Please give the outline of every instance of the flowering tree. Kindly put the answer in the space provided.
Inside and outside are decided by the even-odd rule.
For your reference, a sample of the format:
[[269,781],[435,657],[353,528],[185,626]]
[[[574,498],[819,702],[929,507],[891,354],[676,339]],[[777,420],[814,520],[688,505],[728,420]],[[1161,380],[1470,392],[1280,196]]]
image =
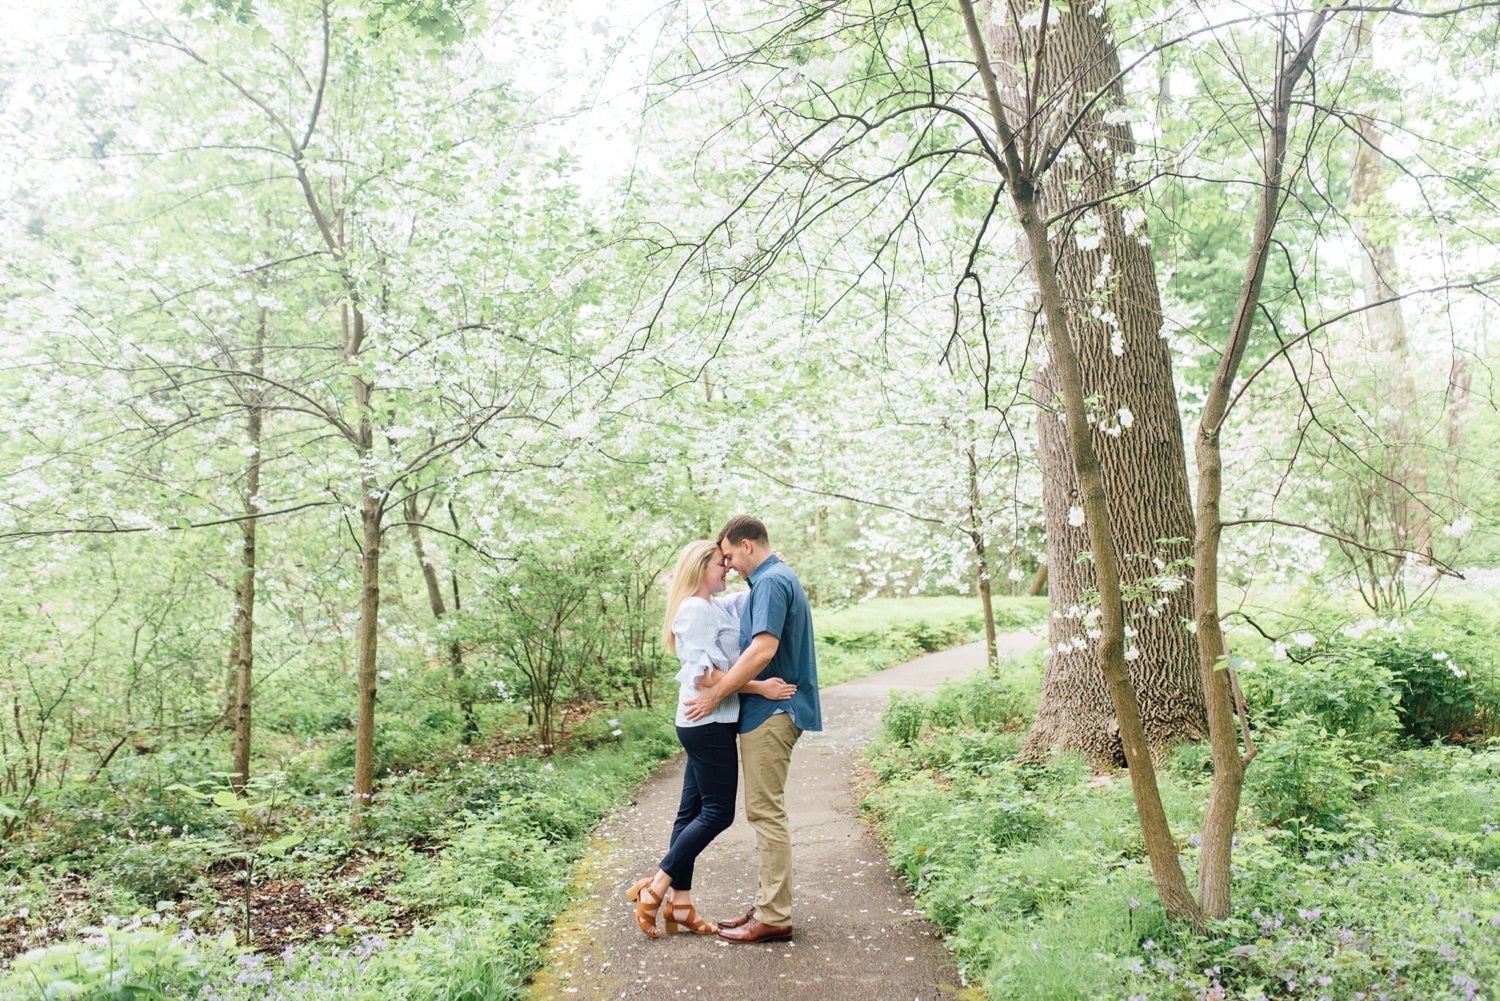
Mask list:
[[[325,527],[357,540],[360,604],[355,632],[357,689],[355,810],[372,795],[382,556],[388,529],[416,530],[418,519],[388,520],[445,482],[546,461],[550,430],[582,411],[581,385],[598,374],[571,320],[587,293],[570,275],[583,243],[569,243],[574,212],[567,183],[526,183],[542,171],[566,179],[567,161],[534,149],[504,67],[467,45],[431,62],[421,50],[446,46],[450,20],[389,23],[325,4],[290,4],[249,12],[154,10],[98,26],[126,46],[129,87],[110,96],[133,107],[133,131],[113,140],[131,153],[163,160],[181,177],[182,195],[162,193],[157,175],[125,168],[109,180],[125,200],[124,219],[91,217],[63,236],[50,261],[68,283],[32,300],[35,319],[56,334],[58,380],[46,390],[60,409],[23,418],[58,434],[52,452],[140,449],[171,465],[148,471],[111,459],[109,473],[151,479],[180,495],[170,507],[132,490],[136,509],[123,516],[111,491],[15,534],[188,530],[230,523],[242,526],[238,621],[235,771],[247,774],[258,522],[323,508],[335,516]],[[214,463],[187,461],[205,434],[239,440],[248,463],[232,486]],[[82,370],[105,373],[88,402],[106,405],[80,426],[69,421],[69,385]],[[144,202],[157,201],[152,218],[173,220],[208,239],[180,241],[132,221]],[[26,501],[33,515],[67,493],[65,462]],[[123,226],[138,243],[122,254],[111,226]],[[199,492],[206,493],[217,517],[195,511]],[[91,266],[68,265],[79,244]],[[93,349],[100,335],[112,342],[107,355]],[[234,494],[242,511],[219,514]],[[182,100],[195,103],[193,118],[180,115]]]

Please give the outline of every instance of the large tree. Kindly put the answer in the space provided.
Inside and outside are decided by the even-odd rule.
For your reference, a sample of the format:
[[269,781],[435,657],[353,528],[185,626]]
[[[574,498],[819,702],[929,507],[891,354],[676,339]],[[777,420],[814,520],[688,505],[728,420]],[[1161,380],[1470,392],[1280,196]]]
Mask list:
[[[1070,323],[1090,422],[1106,433],[1094,437],[1113,531],[1124,558],[1121,569],[1125,588],[1136,588],[1187,557],[1193,522],[1181,424],[1151,248],[1140,205],[1130,197],[1136,148],[1125,108],[1123,79],[1109,21],[1079,6],[1052,7],[1041,1],[1020,6],[1014,18],[991,11],[984,21],[1000,87],[1018,97],[1017,120],[1028,149],[1051,160],[1033,166],[1047,178],[1037,186],[1035,207],[1047,225],[1058,287]],[[1117,719],[1090,636],[1097,635],[1088,596],[1097,591],[1095,565],[1078,555],[1091,549],[1074,453],[1062,415],[1062,388],[1055,359],[1047,357],[1035,369],[1035,399],[1057,415],[1037,422],[1051,601],[1050,643],[1039,710],[1023,752],[1037,758],[1054,749],[1083,751],[1097,766],[1123,762]],[[1184,624],[1192,616],[1189,591],[1156,588],[1134,608],[1126,654],[1148,744],[1156,756],[1174,740],[1204,738],[1207,732],[1194,640]]]
[[[743,25],[730,16],[684,46],[694,54],[688,71],[668,78],[675,88],[702,85],[732,74],[757,80],[747,93],[777,84],[774,101],[755,99],[731,117],[747,142],[774,148],[767,167],[747,177],[742,161],[727,174],[744,188],[721,196],[729,208],[692,247],[732,320],[759,280],[778,281],[805,268],[807,300],[786,312],[827,320],[845,300],[868,295],[882,345],[914,334],[912,285],[923,280],[934,245],[948,243],[946,312],[928,311],[928,330],[945,332],[927,356],[949,358],[956,339],[986,363],[974,367],[976,407],[1005,414],[1021,394],[1005,391],[1012,373],[988,362],[1002,353],[996,341],[1018,332],[1039,347],[1037,303],[1009,293],[1017,278],[994,280],[1015,264],[1016,229],[995,220],[1009,182],[997,168],[998,155],[975,122],[985,103],[973,74],[957,72],[950,53],[965,46],[961,22],[943,5],[890,4],[856,7],[799,3]],[[1133,153],[1130,128],[1117,120],[1124,92],[1106,17],[1063,14],[1041,62],[1021,54],[1018,30],[987,16],[1008,94],[1023,94],[1027,134],[1049,151],[1039,209],[1056,232],[1062,295],[1084,334],[1080,350],[1094,420],[1109,433],[1100,455],[1127,556],[1127,585],[1142,592],[1133,606],[1131,662],[1152,750],[1207,735],[1181,569],[1192,524],[1182,433],[1151,255],[1138,205],[1123,200],[1116,172],[1127,170]],[[1038,719],[1025,750],[1036,757],[1057,749],[1082,750],[1101,768],[1123,760],[1115,718],[1091,647],[1094,567],[1078,555],[1089,550],[1069,441],[1060,422],[1055,368],[1045,359],[1038,366],[1033,396],[1044,412],[1038,431],[1052,608],[1049,663]],[[952,526],[968,539],[972,561],[988,565],[993,551],[978,520],[962,516],[973,504],[966,461],[951,471],[961,514]],[[721,57],[707,61],[695,46],[717,46]],[[1049,15],[1030,4],[1016,19]],[[847,346],[839,363],[856,366]],[[945,209],[926,211],[943,194]]]

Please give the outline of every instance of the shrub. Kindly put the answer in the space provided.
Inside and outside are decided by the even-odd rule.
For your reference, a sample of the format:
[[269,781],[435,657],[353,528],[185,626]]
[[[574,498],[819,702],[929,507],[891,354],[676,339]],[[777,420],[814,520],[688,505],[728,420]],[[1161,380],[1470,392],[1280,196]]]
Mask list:
[[909,767],[939,771],[944,775],[967,774],[982,775],[991,773],[998,767],[1008,765],[1019,751],[1019,735],[1007,732],[959,730],[932,731],[927,739],[919,741],[912,749],[909,758]]
[[1301,713],[1320,718],[1330,730],[1342,729],[1352,736],[1382,742],[1391,735],[1402,735],[1428,742],[1437,739],[1470,739],[1495,733],[1500,717],[1500,644],[1471,627],[1471,618],[1458,611],[1438,607],[1416,610],[1402,620],[1323,621],[1302,637],[1302,644],[1278,657],[1266,657],[1255,670],[1242,670],[1240,677],[1253,712],[1274,727]]
[[168,988],[193,988],[205,982],[208,970],[225,959],[225,950],[233,945],[233,933],[228,933],[210,950],[189,947],[190,935],[181,938],[174,923],[156,924],[159,916],[152,914],[123,928],[88,928],[81,939],[24,953],[12,963],[13,981],[2,986],[22,993],[7,993],[6,997],[47,999],[68,998],[78,1001],[112,1001],[116,999],[161,997]]
[[516,817],[480,822],[470,816],[458,821],[460,831],[435,858],[411,855],[404,879],[392,889],[397,899],[415,909],[431,912],[450,906],[481,907],[488,899],[501,897],[512,887],[530,888],[553,893],[566,868],[559,850],[541,837],[518,826]]
[[[836,610],[821,609],[814,613],[820,682],[825,688],[896,665],[922,654],[981,639],[985,632],[977,601],[972,597],[925,597],[901,599],[877,599]],[[1030,625],[1046,618],[1046,599],[996,599],[994,610],[997,628],[1003,631]]]
[[1363,650],[1346,648],[1325,651],[1305,661],[1275,660],[1239,674],[1249,705],[1253,707],[1259,721],[1276,728],[1304,715],[1318,719],[1328,728],[1374,740],[1386,739],[1400,728],[1397,709],[1402,697],[1401,688],[1389,669]]
[[144,840],[127,842],[108,852],[101,861],[98,871],[99,876],[132,894],[148,906],[160,901],[176,901],[207,866],[207,855],[190,837],[166,840]]
[[1413,614],[1409,627],[1378,629],[1363,638],[1363,648],[1375,664],[1389,672],[1402,691],[1397,710],[1403,732],[1422,741],[1492,734],[1500,714],[1500,673],[1497,669],[1498,650],[1464,623],[1439,612],[1425,611]]
[[933,700],[930,713],[933,724],[950,727],[963,726],[984,730],[1018,727],[1024,727],[1032,715],[1032,699],[1012,681],[983,673],[977,673],[966,678],[948,681],[941,685]]
[[1304,828],[1341,829],[1353,807],[1355,798],[1367,783],[1358,778],[1352,760],[1353,744],[1342,731],[1330,733],[1313,717],[1298,716],[1261,746],[1248,782],[1248,797],[1251,807],[1262,822],[1272,826],[1296,830]]
[[921,735],[926,723],[927,700],[921,693],[893,691],[888,704],[882,714],[882,728],[887,737],[898,745],[907,746],[914,744]]
[[623,736],[623,730],[618,737],[614,731],[621,730],[618,716],[612,716],[606,713],[598,713],[579,722],[573,726],[570,733],[571,743],[577,748],[588,749],[616,742]]
[[[374,745],[374,764],[377,778],[383,779],[393,774],[430,766],[434,760],[452,755],[460,745],[459,733],[456,726],[445,729],[430,728],[424,724],[404,725],[400,717],[394,717],[377,730]],[[355,751],[355,737],[350,734],[330,743],[326,760],[327,767],[343,772],[352,769]]]
[[1174,774],[1190,780],[1212,774],[1212,750],[1207,741],[1197,742],[1181,741],[1172,746],[1169,762],[1169,770]]

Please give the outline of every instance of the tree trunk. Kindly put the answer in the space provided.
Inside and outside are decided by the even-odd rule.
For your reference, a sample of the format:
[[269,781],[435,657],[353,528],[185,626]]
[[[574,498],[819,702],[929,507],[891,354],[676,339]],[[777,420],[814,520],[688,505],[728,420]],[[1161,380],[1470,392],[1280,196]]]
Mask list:
[[232,734],[238,695],[238,668],[240,649],[239,626],[239,610],[241,606],[241,588],[237,581],[234,590],[234,605],[235,609],[234,630],[232,635],[226,660],[225,686],[223,693],[224,702],[222,719]]
[[1255,755],[1247,728],[1245,753],[1240,752],[1231,679],[1219,616],[1217,590],[1221,519],[1222,469],[1221,436],[1237,374],[1252,331],[1279,214],[1293,90],[1308,65],[1326,19],[1326,8],[1309,18],[1301,46],[1293,51],[1284,36],[1275,87],[1269,106],[1269,125],[1261,158],[1262,170],[1257,217],[1229,338],[1206,395],[1195,440],[1195,456],[1198,472],[1194,552],[1194,608],[1200,672],[1206,701],[1214,775],[1203,823],[1199,870],[1199,904],[1205,917],[1221,919],[1230,916],[1233,838],[1246,768]]
[[[1122,204],[1112,200],[1067,224],[1059,224],[1049,246],[1079,365],[1084,397],[1098,399],[1093,435],[1116,543],[1128,561],[1121,568],[1125,586],[1156,573],[1153,557],[1167,563],[1189,556],[1193,522],[1183,439],[1152,256],[1142,224],[1127,228]],[[1091,548],[1088,526],[1069,522],[1083,499],[1067,424],[1048,413],[1037,423],[1047,547],[1050,605],[1048,655],[1038,713],[1023,747],[1023,757],[1041,758],[1053,749],[1082,751],[1096,768],[1114,767],[1124,762],[1114,709],[1082,615],[1086,594],[1096,588],[1096,564],[1077,557]],[[1015,21],[988,21],[997,74],[1004,93],[1038,93],[1037,137],[1053,136],[1102,87],[1109,93],[1083,121],[1065,153],[1053,163],[1035,195],[1043,225],[1074,207],[1117,192],[1116,163],[1129,161],[1135,148],[1129,124],[1106,125],[1103,114],[1125,103],[1118,58],[1105,16],[1089,16],[1086,6],[1067,9],[1048,28],[1040,74],[1028,80]],[[1129,622],[1136,631],[1129,668],[1151,752],[1158,756],[1174,740],[1199,740],[1208,733],[1193,638],[1183,625],[1192,615],[1189,591],[1185,588],[1136,603]],[[1055,357],[1037,365],[1036,399],[1050,405],[1062,390]],[[1017,20],[1038,9],[1028,2],[1010,10]],[[1026,29],[1028,54],[1035,42],[1035,29]]]
[[[1448,457],[1446,465],[1447,489],[1450,496],[1461,496],[1460,458],[1465,440],[1465,425],[1472,389],[1473,375],[1466,358],[1455,354],[1450,369],[1450,383],[1451,401],[1448,412],[1448,425],[1446,439]],[[1481,345],[1480,357],[1486,356]]]
[[[424,579],[432,614],[440,623],[447,613],[443,594],[436,570],[425,552],[420,529],[421,525],[416,493],[412,493],[405,499],[404,510],[406,525]],[[471,743],[478,731],[473,699],[464,691],[465,675],[461,646],[456,639],[449,643],[449,658],[452,675],[460,687],[460,708],[464,720],[463,743]],[[456,602],[457,598],[457,580],[455,575],[452,582]]]
[[1044,562],[1038,568],[1028,586],[1026,594],[1033,597],[1045,594],[1048,590],[1048,564]]
[[969,508],[970,534],[975,554],[979,593],[981,598],[986,639],[987,663],[992,671],[996,668],[998,660],[996,631],[992,600],[991,575],[986,554],[986,545],[980,513],[980,500],[977,463],[973,444],[966,449],[969,475],[970,504]]
[[[1020,141],[1008,120],[984,37],[970,0],[959,0],[965,25],[1002,151],[1002,172],[1034,271],[1044,314],[1056,388],[1063,398],[1066,431],[1091,558],[1098,595],[1098,639],[1096,655],[1113,716],[1109,726],[1130,769],[1131,787],[1157,893],[1167,915],[1201,924],[1201,913],[1187,885],[1157,786],[1150,745],[1125,654],[1126,625],[1121,573],[1104,472],[1094,446],[1094,424],[1090,421],[1082,365],[1074,343],[1087,341],[1090,332],[1083,323],[1074,331],[1053,255],[1043,201],[1033,176],[1036,137],[1029,132],[1035,117],[1023,117],[1021,128],[1029,131]],[[1099,45],[1107,42],[1101,29],[1090,29]],[[1071,52],[1073,62],[1088,50]],[[1022,15],[1011,7],[1013,18]]]
[[[1360,114],[1357,120],[1360,136],[1355,151],[1350,190],[1350,215],[1360,248],[1363,295],[1367,307],[1363,315],[1372,348],[1389,378],[1389,402],[1395,414],[1386,421],[1389,514],[1396,547],[1425,551],[1431,543],[1431,529],[1423,499],[1427,494],[1427,470],[1415,413],[1417,399],[1402,305],[1397,298],[1395,227],[1385,192],[1380,132],[1370,115]],[[1352,28],[1350,39],[1355,61],[1369,61],[1373,55],[1375,15],[1364,14]],[[1394,560],[1392,590],[1398,592],[1403,559]]]
[[[380,583],[379,567],[383,500],[372,470],[361,468],[361,603],[357,634],[357,684],[358,688],[352,814],[352,825],[359,826],[363,809],[374,796],[374,758],[375,712],[378,684],[377,654],[379,629]],[[373,461],[373,427],[370,415],[371,386],[358,374],[351,376],[359,418],[356,444],[363,468]],[[356,304],[345,309],[353,315],[353,336],[345,338],[347,357],[356,353],[364,335],[364,316]]]
[[[236,590],[238,599],[236,615],[238,642],[235,672],[236,677],[234,723],[234,739],[231,786],[238,793],[250,779],[250,759],[252,747],[252,707],[257,554],[257,519],[253,516],[258,513],[262,457],[261,452],[264,388],[257,378],[248,389],[247,434],[251,450],[245,474],[244,495],[245,519],[240,522],[242,534],[241,559],[242,570],[240,584]],[[254,377],[263,376],[267,309],[262,306],[258,310],[250,370]]]

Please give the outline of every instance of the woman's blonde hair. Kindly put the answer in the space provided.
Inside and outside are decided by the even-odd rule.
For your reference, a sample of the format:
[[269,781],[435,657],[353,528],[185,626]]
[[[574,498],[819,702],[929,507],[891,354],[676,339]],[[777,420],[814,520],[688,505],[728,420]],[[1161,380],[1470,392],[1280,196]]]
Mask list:
[[704,573],[710,561],[721,554],[717,544],[708,540],[697,540],[686,545],[680,555],[672,576],[667,598],[662,637],[663,645],[668,652],[676,653],[676,641],[672,625],[683,601],[697,591],[701,585]]

